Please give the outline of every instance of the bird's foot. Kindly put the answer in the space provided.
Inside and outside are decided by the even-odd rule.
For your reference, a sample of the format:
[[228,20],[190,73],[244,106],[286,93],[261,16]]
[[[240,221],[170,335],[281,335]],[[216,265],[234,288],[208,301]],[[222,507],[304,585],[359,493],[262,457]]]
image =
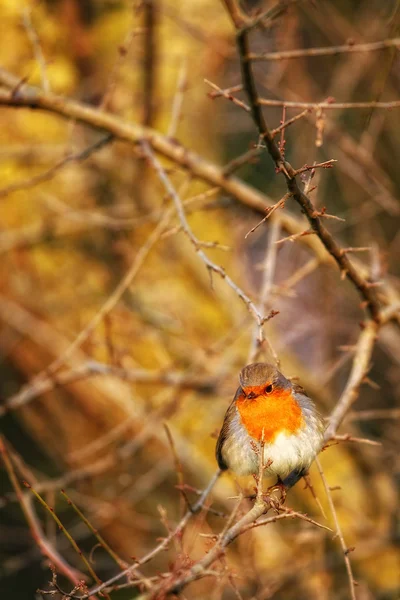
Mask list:
[[[263,495],[263,498],[265,502],[270,504],[273,509],[277,512],[279,512],[279,510],[285,502],[287,493],[285,486],[279,478],[277,483],[269,487]],[[276,496],[275,492],[278,492],[279,496]]]

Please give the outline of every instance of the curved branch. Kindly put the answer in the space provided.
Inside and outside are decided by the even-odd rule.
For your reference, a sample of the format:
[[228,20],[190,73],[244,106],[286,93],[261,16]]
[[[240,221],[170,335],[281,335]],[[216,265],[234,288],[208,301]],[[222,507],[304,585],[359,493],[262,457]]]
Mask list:
[[[43,110],[67,118],[74,119],[91,127],[106,131],[117,139],[133,144],[139,144],[146,140],[154,150],[189,171],[195,177],[226,192],[243,204],[264,215],[267,208],[273,206],[274,202],[264,194],[258,191],[197,154],[187,149],[174,139],[169,138],[152,129],[133,123],[128,123],[114,115],[73,100],[51,93],[45,93],[39,88],[29,85],[4,69],[0,68],[0,85],[7,89],[0,89],[0,106],[21,107]],[[379,306],[375,293],[368,280],[368,272],[363,263],[354,259],[350,262],[346,255],[323,224],[311,202],[298,188],[296,180],[289,177],[286,184],[295,190],[294,197],[302,207],[314,230],[320,238],[329,254],[326,254],[313,236],[304,236],[299,238],[302,243],[310,247],[322,261],[329,263],[333,257],[341,270],[356,287],[367,303],[375,319],[378,312]],[[303,232],[304,227],[300,220],[286,212],[278,216],[283,228],[293,235]],[[293,175],[294,169],[283,160],[270,132],[269,144],[274,160],[279,161],[285,170],[290,169]],[[263,131],[267,128],[260,107],[253,104],[254,117]],[[381,290],[397,300],[397,292],[387,283]],[[246,36],[246,30],[242,30],[241,36]],[[249,62],[246,69],[252,69]]]
[[41,89],[21,82],[19,78],[0,67],[0,84],[10,89],[0,89],[0,105],[14,107],[21,107],[44,110],[66,118],[70,118],[100,130],[104,130],[120,140],[135,144],[139,144],[146,140],[154,150],[189,171],[196,177],[206,182],[219,187],[253,209],[264,211],[268,204],[268,198],[250,186],[246,185],[237,178],[226,174],[223,170],[181,145],[177,140],[168,138],[153,129],[141,126],[132,122],[127,122],[116,116],[82,103],[51,93],[44,93]]

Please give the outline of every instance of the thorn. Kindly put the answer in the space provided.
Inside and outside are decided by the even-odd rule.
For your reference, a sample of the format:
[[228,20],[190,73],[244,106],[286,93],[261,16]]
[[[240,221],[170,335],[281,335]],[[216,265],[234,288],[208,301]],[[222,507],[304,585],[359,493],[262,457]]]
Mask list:
[[368,376],[364,377],[363,382],[364,383],[370,386],[372,389],[379,390],[380,388],[379,384],[378,384],[368,377],[366,377]]

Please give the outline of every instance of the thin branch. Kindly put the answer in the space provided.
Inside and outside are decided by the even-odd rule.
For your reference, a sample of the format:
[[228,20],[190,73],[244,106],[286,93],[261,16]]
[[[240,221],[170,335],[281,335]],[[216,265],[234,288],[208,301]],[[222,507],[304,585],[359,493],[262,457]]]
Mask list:
[[375,343],[379,333],[380,328],[390,321],[394,316],[400,314],[400,303],[395,303],[381,311],[377,320],[370,320],[363,324],[363,329],[354,350],[354,356],[351,371],[344,390],[329,418],[329,424],[325,432],[324,437],[325,443],[334,437],[340,425],[351,408],[359,396],[360,387],[366,379],[370,366],[370,362]]
[[173,578],[168,582],[162,582],[159,586],[155,586],[152,591],[141,595],[138,600],[154,600],[162,594],[164,598],[169,594],[178,594],[190,583],[207,576],[209,567],[217,560],[224,555],[226,547],[230,545],[235,539],[247,531],[259,526],[269,524],[281,519],[302,518],[318,527],[329,529],[300,513],[295,513],[289,509],[283,509],[285,514],[279,514],[261,521],[257,521],[262,515],[267,513],[271,507],[272,503],[271,499],[264,499],[262,485],[264,470],[268,465],[264,465],[264,445],[262,440],[257,447],[259,459],[259,469],[257,477],[257,489],[256,498],[253,507],[235,523],[231,524],[236,515],[242,499],[240,495],[238,501],[233,510],[231,516],[223,531],[218,537],[213,547],[183,575],[179,579]]
[[[272,223],[264,264],[263,277],[258,305],[259,312],[264,312],[271,294],[276,266],[277,256],[277,249],[276,241],[279,236],[280,230],[280,222],[277,220]],[[269,350],[278,368],[280,364],[279,357],[269,341],[265,336],[263,328],[259,326],[255,326],[253,331],[247,363],[255,362],[260,351],[265,341]]]
[[333,501],[331,491],[327,482],[319,460],[317,457],[316,462],[326,494],[331,513],[335,524],[336,534],[339,539],[343,553],[346,569],[348,575],[350,592],[350,596],[352,600],[356,600],[355,587],[355,582],[353,576],[352,569],[349,557],[349,550],[346,545],[337,515]]
[[0,453],[8,475],[11,482],[29,528],[32,537],[42,554],[47,557],[49,561],[55,565],[59,572],[69,579],[74,585],[78,585],[85,577],[81,572],[71,567],[59,554],[46,538],[31,503],[29,498],[23,493],[12,464],[4,437],[0,435]]
[[322,47],[293,50],[278,52],[250,53],[248,58],[253,61],[277,61],[307,57],[328,56],[343,54],[378,51],[387,48],[394,47],[400,50],[400,38],[395,38],[375,42],[360,44],[347,44],[329,47]]
[[46,64],[39,38],[37,33],[33,25],[32,21],[31,12],[31,8],[27,6],[23,10],[22,18],[23,24],[25,28],[33,48],[35,57],[37,62],[39,66],[42,85],[44,92],[50,92],[50,83],[47,75]]
[[294,123],[303,118],[309,114],[311,109],[306,109],[293,117],[287,120],[282,122],[281,125],[271,131],[271,136],[274,137],[279,133],[281,132]]
[[267,99],[259,97],[257,101],[259,105],[264,106],[311,109],[336,109],[340,110],[349,109],[362,109],[375,108],[391,110],[390,109],[400,108],[400,100],[383,102],[377,101],[355,102],[337,102],[333,99],[328,102],[310,102],[292,101]]
[[203,261],[210,273],[217,273],[245,304],[250,313],[252,313],[260,327],[266,322],[269,316],[263,316],[249,297],[233,281],[225,272],[223,268],[211,261],[201,248],[201,243],[194,234],[190,227],[185,214],[182,202],[161,164],[157,159],[152,151],[150,146],[147,142],[143,142],[144,151],[157,173],[160,179],[169,195],[173,200],[183,230],[193,245],[198,256]]
[[18,181],[4,188],[0,189],[0,198],[4,197],[13,192],[28,189],[51,179],[64,167],[73,162],[81,162],[87,159],[92,154],[100,150],[101,149],[113,140],[113,136],[108,134],[89,146],[83,150],[76,153],[70,154],[42,173],[37,174],[26,180]]
[[73,548],[84,564],[89,573],[93,579],[96,583],[101,584],[102,583],[88,560],[84,554],[80,549],[74,538],[70,534],[54,511],[39,494],[28,482],[24,482],[25,486],[29,489],[39,502],[42,506],[54,520],[59,528],[63,533],[70,543]]
[[[271,207],[269,207],[266,211],[266,216],[247,232],[245,236],[245,240],[252,233],[258,229],[262,224],[266,222],[275,211],[280,208],[284,208],[286,202],[291,196],[291,194],[287,193],[278,202]],[[273,242],[276,243],[276,240]]]
[[372,440],[365,438],[355,437],[349,434],[338,435],[336,434],[330,439],[337,442],[346,442],[359,443],[367,445],[376,446],[381,446],[382,444],[383,443],[373,440]]
[[165,213],[144,244],[138,251],[130,267],[115,289],[95,315],[76,337],[63,353],[54,360],[47,368],[44,373],[38,375],[36,381],[55,373],[72,357],[74,353],[81,345],[92,333],[95,329],[111,311],[116,305],[124,293],[132,283],[138,273],[151,250],[159,239],[163,231],[169,222],[172,216],[172,210],[168,209]]
[[43,379],[35,379],[15,394],[7,399],[0,407],[0,417],[9,411],[23,407],[35,398],[56,388],[64,386],[95,376],[111,376],[127,381],[139,383],[173,386],[178,386],[183,389],[195,389],[201,393],[208,393],[214,389],[215,381],[173,371],[163,371],[159,372],[142,369],[127,369],[94,361],[88,361],[87,363],[71,369]]
[[313,171],[317,168],[321,168],[326,169],[332,168],[334,164],[338,160],[334,159],[329,159],[329,160],[319,163],[315,163],[312,165],[306,165],[300,168],[295,170],[294,175],[296,176],[308,171]]
[[[243,86],[244,85],[240,84],[223,89],[208,80],[205,80],[206,83],[212,87],[216,91],[210,92],[209,92],[208,96],[213,99],[216,98],[223,96],[226,94],[231,94],[236,93],[243,90]],[[250,107],[248,107],[249,109],[250,111]]]
[[117,581],[133,572],[137,567],[145,564],[150,561],[161,552],[167,549],[171,541],[177,536],[182,533],[188,522],[192,517],[203,509],[206,500],[211,491],[221,474],[219,469],[214,475],[196,503],[186,513],[174,530],[154,548],[143,557],[135,562],[123,571],[108,579],[107,581],[91,590],[86,594],[81,596],[81,600],[85,600],[92,595],[102,591]]
[[[221,96],[230,101],[237,106],[241,108],[247,112],[251,112],[251,108],[247,104],[233,96],[229,90],[224,90],[217,86],[217,85],[206,79],[205,78],[204,82],[218,92],[220,97]],[[217,97],[210,92],[209,97],[212,98]]]
[[176,93],[175,93],[172,106],[170,123],[168,128],[167,135],[170,138],[174,138],[176,134],[181,116],[183,103],[184,93],[186,89],[187,81],[187,66],[186,57],[183,57],[182,64],[179,73],[178,77]]
[[274,243],[278,245],[288,241],[292,242],[292,243],[305,236],[311,235],[315,235],[316,233],[313,229],[308,229],[286,237],[276,241],[277,242]]
[[91,533],[95,536],[98,541],[100,546],[107,552],[117,565],[119,568],[123,569],[127,567],[127,563],[120,558],[117,554],[109,545],[94,527],[91,523],[78,507],[63,489],[61,493],[67,502],[73,509],[81,520],[87,527]]
[[257,522],[249,524],[245,530],[253,529],[284,519],[293,519],[297,518],[303,520],[316,526],[326,531],[332,532],[331,528],[318,522],[304,514],[282,506],[279,510],[283,513],[274,516],[259,520]]
[[263,152],[263,149],[259,147],[255,147],[237,157],[233,159],[228,163],[225,166],[223,170],[225,175],[228,176],[242,166],[256,160]]
[[327,441],[333,437],[348,411],[357,399],[359,394],[359,389],[363,381],[369,370],[372,353],[377,336],[378,330],[378,325],[376,321],[370,320],[366,325],[360,335],[356,348],[353,361],[352,369],[345,388],[337,404],[329,417],[329,424],[325,432],[324,440]]

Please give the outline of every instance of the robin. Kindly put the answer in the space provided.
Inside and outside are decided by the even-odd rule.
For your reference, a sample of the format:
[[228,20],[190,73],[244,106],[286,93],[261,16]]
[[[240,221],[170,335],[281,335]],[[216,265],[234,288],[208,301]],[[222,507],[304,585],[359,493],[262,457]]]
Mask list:
[[323,444],[324,423],[313,402],[301,386],[288,380],[273,365],[264,363],[253,363],[243,368],[239,377],[240,385],[226,413],[216,446],[216,457],[221,470],[230,469],[238,475],[256,475],[259,470],[259,458],[257,450],[261,441],[264,443],[264,462],[266,474],[278,476],[277,484],[271,488],[279,488],[283,501],[286,495],[286,490],[293,486],[308,470]]

